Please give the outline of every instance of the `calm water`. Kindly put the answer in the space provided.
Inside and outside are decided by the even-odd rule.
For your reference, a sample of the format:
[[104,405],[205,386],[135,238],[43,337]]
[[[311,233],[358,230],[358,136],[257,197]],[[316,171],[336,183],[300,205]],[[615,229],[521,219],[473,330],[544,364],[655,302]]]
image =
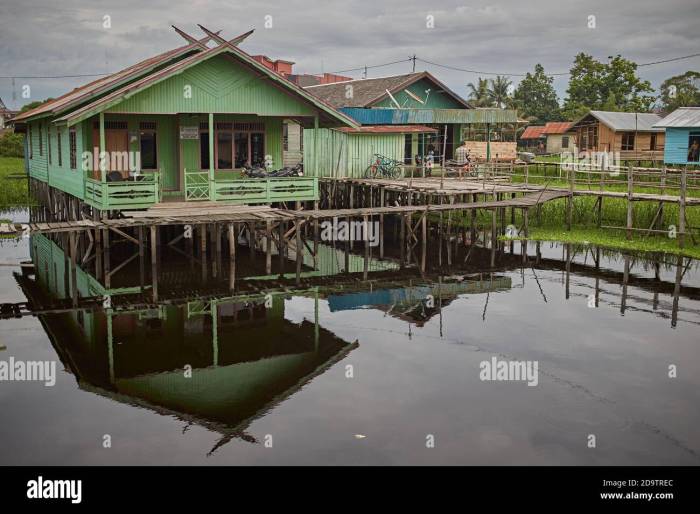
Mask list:
[[[57,381],[53,388],[34,382],[0,382],[0,464],[509,464],[696,465],[700,463],[700,275],[697,262],[684,260],[679,274],[675,257],[656,267],[652,256],[627,257],[611,252],[602,252],[596,267],[596,248],[568,249],[555,245],[542,243],[537,263],[535,244],[529,244],[529,263],[522,267],[519,245],[499,256],[496,269],[489,268],[489,249],[475,249],[467,265],[441,266],[431,254],[432,271],[423,276],[413,268],[399,270],[393,261],[373,262],[367,283],[360,272],[324,277],[310,272],[302,285],[279,285],[242,258],[238,297],[220,300],[212,310],[209,294],[222,298],[228,282],[208,266],[203,274],[198,264],[169,253],[162,258],[158,302],[148,306],[149,285],[137,294],[112,295],[113,312],[94,305],[84,310],[0,320],[0,360],[57,361]],[[0,303],[32,300],[35,307],[53,305],[66,296],[65,258],[56,242],[37,235],[31,239],[2,241],[0,262],[18,262],[33,257],[36,271],[23,277],[16,267],[0,266]],[[503,360],[538,361],[540,379],[534,388],[521,381],[481,381],[479,364],[494,357]],[[140,286],[138,259],[114,277],[113,289]],[[79,289],[101,295],[102,286],[87,263],[78,275]],[[329,248],[322,275],[334,274],[343,261]],[[669,365],[677,366],[677,378],[669,378]],[[588,448],[589,434],[596,436],[596,448]],[[103,446],[105,434],[111,438],[111,449]],[[434,436],[434,447],[426,447],[427,436]]]

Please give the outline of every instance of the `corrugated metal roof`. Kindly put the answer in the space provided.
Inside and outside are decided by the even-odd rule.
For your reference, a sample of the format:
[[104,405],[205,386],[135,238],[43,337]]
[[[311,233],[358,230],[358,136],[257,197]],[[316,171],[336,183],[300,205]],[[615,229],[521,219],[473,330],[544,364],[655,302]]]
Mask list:
[[[313,85],[304,87],[308,91],[336,108],[351,107],[361,108],[370,106],[388,96],[386,91],[396,92],[422,79],[427,79],[431,81],[465,108],[471,108],[468,103],[427,71],[406,74],[375,78],[357,79],[326,84]],[[352,95],[348,99],[347,90],[348,85],[352,86]]]
[[437,129],[421,125],[368,125],[356,128],[346,127],[337,128],[336,130],[347,133],[434,133],[438,132]]
[[571,128],[572,124],[571,122],[547,122],[542,133],[543,135],[552,134],[563,134],[567,132]]
[[359,108],[341,108],[340,111],[350,116],[363,125],[396,125],[419,124],[465,124],[488,123],[492,124],[501,123],[518,123],[517,112],[514,110],[490,109],[400,109],[378,108],[373,109]]
[[590,111],[589,114],[593,116],[606,125],[616,131],[644,131],[661,132],[662,129],[653,127],[662,119],[658,115],[651,113],[610,112],[608,111]]
[[655,124],[655,127],[686,127],[693,128],[700,127],[700,107],[681,107],[671,113],[659,122]]
[[545,126],[528,126],[524,131],[520,137],[520,139],[536,139],[542,137]]

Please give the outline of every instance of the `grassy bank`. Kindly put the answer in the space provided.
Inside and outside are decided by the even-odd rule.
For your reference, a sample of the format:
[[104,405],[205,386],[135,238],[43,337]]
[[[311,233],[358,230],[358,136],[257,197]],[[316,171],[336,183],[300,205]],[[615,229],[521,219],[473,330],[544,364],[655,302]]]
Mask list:
[[22,158],[8,157],[0,157],[0,210],[11,210],[26,207],[28,200],[28,180],[11,178],[10,175],[18,175],[24,173],[24,161]]

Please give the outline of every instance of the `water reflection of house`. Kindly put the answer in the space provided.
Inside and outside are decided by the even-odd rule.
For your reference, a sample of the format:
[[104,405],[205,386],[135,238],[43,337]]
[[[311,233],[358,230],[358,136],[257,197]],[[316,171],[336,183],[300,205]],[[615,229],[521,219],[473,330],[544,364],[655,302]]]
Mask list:
[[[253,295],[203,301],[171,302],[145,306],[123,304],[117,309],[74,309],[58,314],[41,314],[39,318],[66,369],[75,375],[80,388],[126,403],[201,425],[223,434],[215,448],[235,437],[255,440],[244,432],[252,421],[267,412],[358,346],[342,340],[319,325],[318,317],[318,296],[307,292],[315,301],[314,318],[297,323],[285,318],[285,303],[289,294]],[[59,246],[41,235],[31,238],[35,275],[15,275],[30,303],[36,308],[62,298],[70,298],[69,286],[66,280],[68,261]],[[79,276],[78,286],[83,297],[93,292],[90,276],[83,272]],[[191,377],[185,374],[191,368]]]
[[511,289],[511,277],[478,274],[470,277],[458,277],[462,280],[451,282],[444,282],[403,287],[379,289],[345,294],[333,294],[328,296],[328,302],[331,312],[357,309],[372,308],[383,311],[394,317],[422,326],[443,308],[448,305],[460,295],[469,294],[479,294]]

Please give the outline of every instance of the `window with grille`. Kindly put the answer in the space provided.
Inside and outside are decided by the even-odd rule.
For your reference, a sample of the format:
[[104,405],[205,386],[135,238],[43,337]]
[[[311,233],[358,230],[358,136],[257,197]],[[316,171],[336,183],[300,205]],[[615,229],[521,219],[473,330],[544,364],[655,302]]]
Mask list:
[[62,152],[61,129],[57,127],[57,152],[58,166],[62,168]]
[[51,131],[51,127],[49,124],[47,127],[47,135],[48,155],[48,161],[51,166],[52,163],[52,150]]
[[77,169],[77,137],[75,129],[71,128],[69,131],[69,150],[70,168],[74,170]]

